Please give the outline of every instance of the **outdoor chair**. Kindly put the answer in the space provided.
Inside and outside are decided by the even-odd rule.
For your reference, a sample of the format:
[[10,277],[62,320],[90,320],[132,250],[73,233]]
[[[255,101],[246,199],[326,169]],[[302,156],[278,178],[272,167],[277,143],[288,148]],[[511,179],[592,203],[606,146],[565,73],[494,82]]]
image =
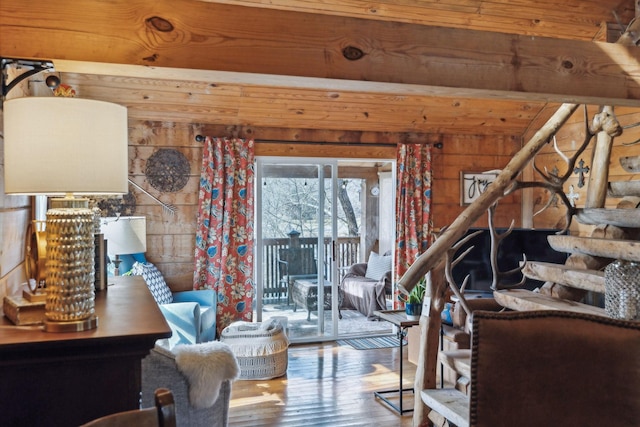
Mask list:
[[340,286],[344,296],[344,300],[342,308],[349,309],[355,309],[371,320],[376,320],[379,318],[373,312],[380,310],[386,310],[386,299],[391,298],[392,292],[392,272],[391,268],[392,262],[390,252],[381,256],[374,252],[371,252],[367,263],[358,263],[351,265],[341,282]]
[[308,279],[312,279],[316,278],[318,273],[317,264],[313,247],[291,247],[280,249],[278,253],[279,286],[280,290],[279,297],[281,296],[281,292],[286,289],[288,303],[291,304],[292,300],[292,293],[293,285],[296,280]]

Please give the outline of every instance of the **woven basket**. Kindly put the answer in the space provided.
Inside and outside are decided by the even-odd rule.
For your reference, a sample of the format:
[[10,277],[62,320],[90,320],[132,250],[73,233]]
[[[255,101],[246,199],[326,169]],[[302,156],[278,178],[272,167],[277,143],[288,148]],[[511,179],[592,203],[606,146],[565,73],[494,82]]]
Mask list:
[[230,346],[239,364],[241,372],[239,379],[247,380],[268,379],[279,377],[285,374],[288,366],[288,340],[280,323],[276,319],[261,323],[236,322],[225,328],[222,332],[220,340]]

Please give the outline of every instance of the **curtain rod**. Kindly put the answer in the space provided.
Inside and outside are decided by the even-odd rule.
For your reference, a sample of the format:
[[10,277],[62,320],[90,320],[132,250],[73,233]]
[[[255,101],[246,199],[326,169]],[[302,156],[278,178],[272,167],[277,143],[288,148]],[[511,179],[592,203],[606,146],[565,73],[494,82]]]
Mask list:
[[[324,142],[312,141],[290,140],[284,140],[280,139],[276,140],[264,139],[254,139],[254,142],[263,143],[283,143],[301,145],[319,145],[317,144],[336,146],[355,146],[376,147],[397,148],[397,143],[364,143],[342,142]],[[205,138],[203,135],[196,135],[194,139],[198,142],[204,142]],[[441,149],[444,145],[440,142],[433,144],[435,148]]]

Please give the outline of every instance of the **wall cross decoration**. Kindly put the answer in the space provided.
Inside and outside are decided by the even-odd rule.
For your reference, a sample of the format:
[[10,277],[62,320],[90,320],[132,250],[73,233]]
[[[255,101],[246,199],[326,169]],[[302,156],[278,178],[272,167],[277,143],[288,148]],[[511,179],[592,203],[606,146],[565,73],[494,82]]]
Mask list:
[[585,165],[584,159],[580,159],[578,167],[574,168],[574,174],[578,174],[578,181],[577,186],[580,188],[584,186],[585,182],[585,175],[589,173],[589,167]]
[[569,191],[566,195],[569,200],[572,207],[575,207],[576,203],[575,203],[578,198],[579,200],[580,195],[579,194],[574,192],[574,186],[570,184]]

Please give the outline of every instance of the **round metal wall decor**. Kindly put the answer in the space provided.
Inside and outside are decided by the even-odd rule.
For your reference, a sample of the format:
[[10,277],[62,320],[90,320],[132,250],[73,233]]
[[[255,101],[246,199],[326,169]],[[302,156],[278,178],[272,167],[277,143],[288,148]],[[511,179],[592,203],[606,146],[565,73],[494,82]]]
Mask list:
[[150,185],[161,192],[175,192],[181,190],[188,182],[190,171],[190,165],[188,159],[180,151],[173,149],[159,149],[149,157],[146,163],[145,174]]

